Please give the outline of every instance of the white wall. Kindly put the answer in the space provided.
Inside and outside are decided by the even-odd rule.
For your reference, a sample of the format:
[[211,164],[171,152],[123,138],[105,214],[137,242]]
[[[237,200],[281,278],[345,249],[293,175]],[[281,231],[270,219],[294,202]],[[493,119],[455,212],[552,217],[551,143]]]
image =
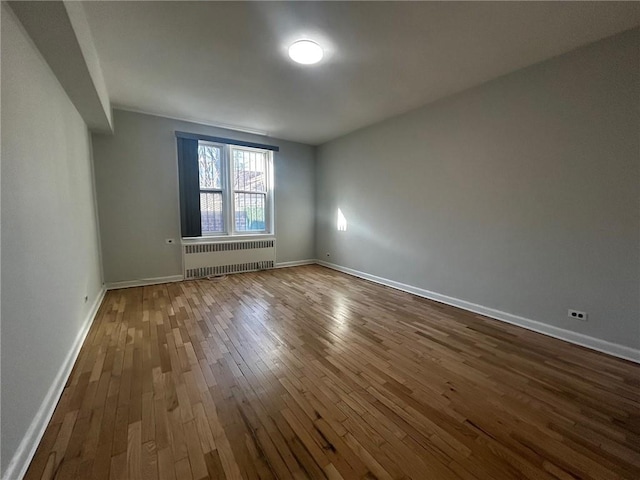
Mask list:
[[1,306],[2,444],[2,474],[6,474],[7,467],[63,367],[101,294],[101,280],[90,154],[90,138],[85,124],[49,68],[24,32],[11,10],[2,2],[2,53],[1,68],[2,122],[1,211],[2,219],[1,286],[2,302]]
[[[503,77],[457,95],[340,138],[319,148],[317,163],[317,257],[328,262],[632,348],[640,347],[640,289],[639,30],[615,36]],[[348,222],[348,232],[336,231],[336,208],[342,208]],[[589,312],[588,323],[567,318],[567,308]]]
[[180,239],[179,199],[178,194],[176,130],[243,140],[280,146],[280,151],[274,154],[275,172],[275,225],[278,263],[314,259],[314,148],[306,145],[165,118],[119,110],[114,110],[115,135],[93,134],[93,142],[105,277],[107,283],[182,275],[181,245],[165,245],[165,238]]

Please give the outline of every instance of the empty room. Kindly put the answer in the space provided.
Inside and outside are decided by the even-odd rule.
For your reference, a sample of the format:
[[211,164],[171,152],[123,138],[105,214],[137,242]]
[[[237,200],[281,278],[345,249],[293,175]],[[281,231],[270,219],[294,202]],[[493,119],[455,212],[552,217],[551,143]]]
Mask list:
[[316,2],[66,1],[3,1],[1,7],[1,480],[402,479],[629,479],[640,479],[640,2]]

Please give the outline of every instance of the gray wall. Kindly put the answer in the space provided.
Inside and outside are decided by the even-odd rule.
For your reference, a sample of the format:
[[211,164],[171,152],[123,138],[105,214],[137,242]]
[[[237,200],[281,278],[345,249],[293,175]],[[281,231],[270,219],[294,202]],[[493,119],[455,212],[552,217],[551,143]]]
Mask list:
[[[612,342],[636,348],[640,346],[640,271],[639,34],[637,30],[610,38],[490,82],[457,95],[337,139],[319,148],[317,163],[317,257],[333,263]],[[341,208],[348,220],[348,232],[336,231],[335,209]],[[586,311],[590,314],[588,323],[567,319],[567,308]]]
[[114,110],[115,135],[93,134],[93,143],[105,278],[107,282],[129,281],[177,275],[182,273],[180,245],[165,245],[165,238],[180,239],[179,199],[178,195],[176,130],[278,145],[281,151],[274,155],[275,169],[275,228],[277,239],[277,263],[314,258],[314,148],[306,145],[165,118],[118,110]]
[[90,154],[90,138],[85,124],[49,68],[30,41],[11,11],[2,3],[2,52],[1,69],[2,121],[1,212],[2,219],[1,288],[2,335],[1,339],[2,415],[2,472],[4,472],[64,362],[101,290],[101,280]]

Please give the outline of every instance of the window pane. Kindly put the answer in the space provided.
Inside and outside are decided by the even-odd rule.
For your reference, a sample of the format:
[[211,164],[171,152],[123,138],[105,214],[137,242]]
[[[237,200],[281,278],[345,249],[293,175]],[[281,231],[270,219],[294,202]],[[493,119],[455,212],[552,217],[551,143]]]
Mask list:
[[266,194],[256,194],[234,193],[235,213],[235,227],[236,231],[265,231],[265,212]]
[[233,162],[233,172],[234,190],[248,191],[253,192],[266,192],[266,153],[239,149],[235,148],[232,150]]
[[200,144],[198,148],[199,162],[199,170],[200,188],[221,188],[221,148],[216,146]]
[[222,192],[201,192],[200,195],[201,217],[202,233],[216,233],[223,232],[224,228],[222,202]]

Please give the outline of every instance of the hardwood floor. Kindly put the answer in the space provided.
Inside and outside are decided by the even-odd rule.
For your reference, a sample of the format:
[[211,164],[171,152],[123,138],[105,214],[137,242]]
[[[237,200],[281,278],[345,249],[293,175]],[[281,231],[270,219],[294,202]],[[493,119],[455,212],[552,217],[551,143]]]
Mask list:
[[110,291],[106,296],[59,403],[25,478],[80,479],[325,478],[505,479],[640,478],[640,366],[314,265],[230,276],[220,281],[205,280]]

